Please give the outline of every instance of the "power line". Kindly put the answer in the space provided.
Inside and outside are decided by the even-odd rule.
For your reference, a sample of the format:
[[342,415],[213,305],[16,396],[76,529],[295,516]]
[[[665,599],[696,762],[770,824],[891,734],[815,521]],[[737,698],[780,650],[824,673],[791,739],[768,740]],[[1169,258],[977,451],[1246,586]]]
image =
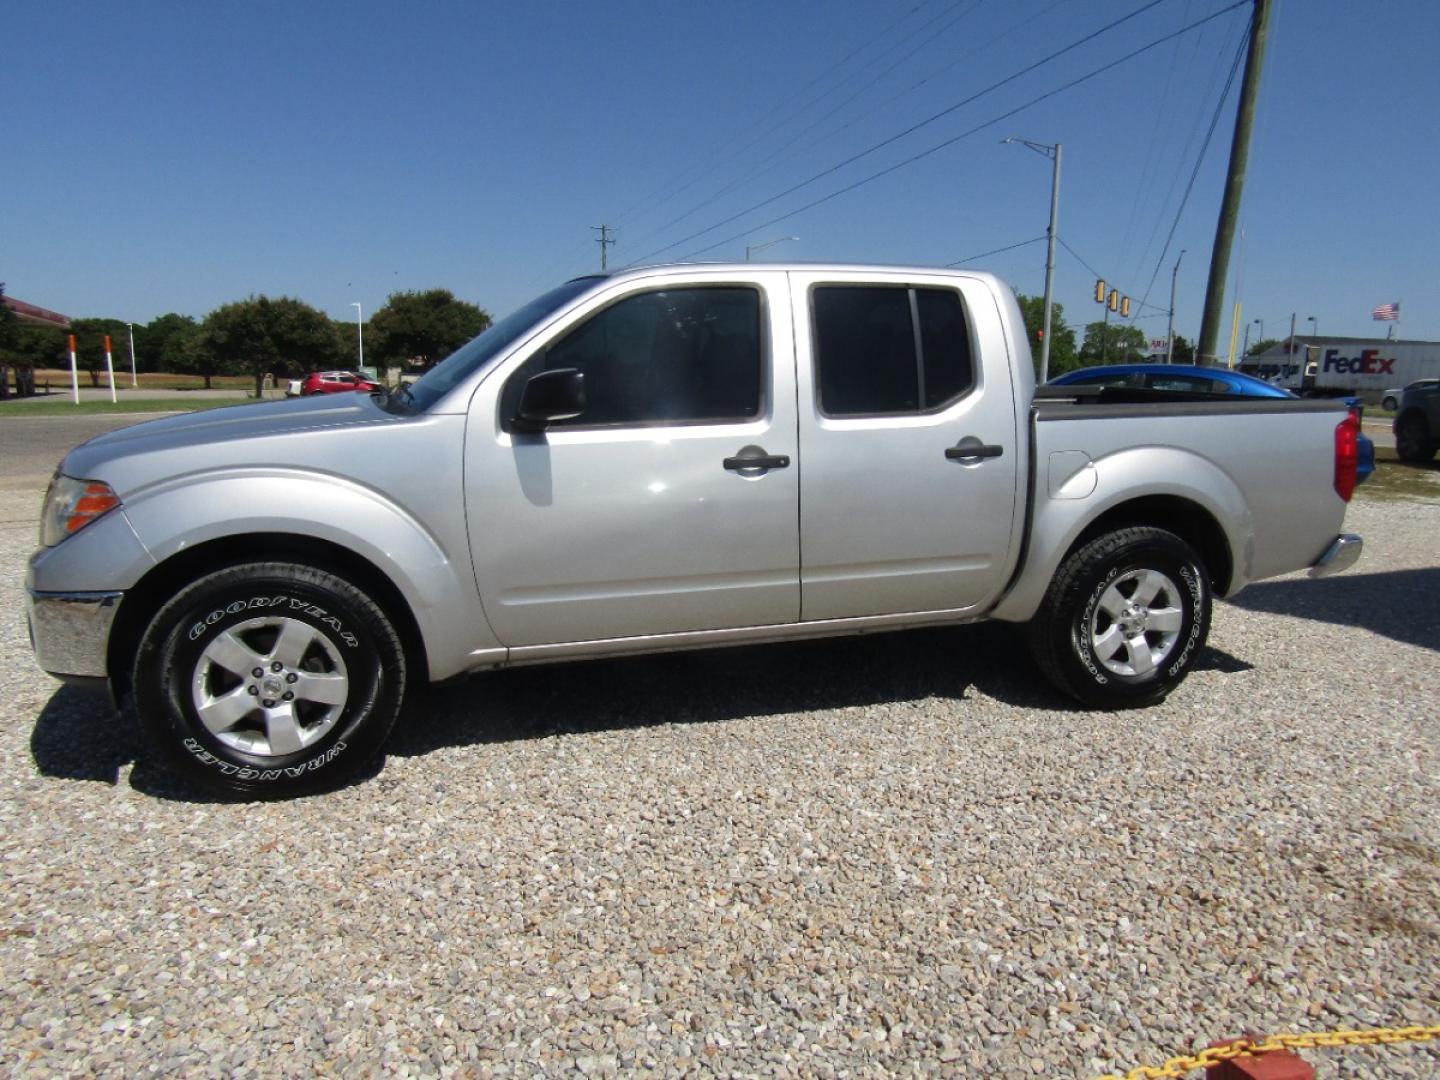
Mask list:
[[1180,220],[1194,187],[1225,104],[1245,54],[1250,35],[1248,29],[1240,41],[1227,79],[1193,169],[1183,197],[1159,256],[1142,300],[1142,305],[1146,300],[1168,252]]
[[1236,9],[1250,4],[1253,0],[1235,0],[1231,4],[1181,29],[1156,40],[968,130],[901,161],[797,208],[746,229],[727,238],[681,257],[680,261],[684,261],[809,210],[916,162],[1057,95],[1098,76],[1158,46]]
[[[798,148],[793,143],[828,120],[909,59],[971,13],[983,0],[971,0],[970,6],[953,20],[909,51],[826,113],[791,136],[790,153],[786,154],[787,145],[782,144],[761,160],[752,168],[669,222],[647,234],[645,239],[661,234],[713,203],[738,187],[770,172],[775,167],[823,141],[829,135]],[[956,0],[951,6],[898,43],[903,44],[953,11],[965,0]]]
[[[1139,8],[1045,57],[928,117],[807,179],[711,226],[641,256],[638,262],[645,262],[664,252],[701,237],[802,189],[882,149],[1035,70],[1078,48],[1162,3],[1167,0],[1149,0]],[[1178,35],[1168,35],[1162,42]]]
[[984,252],[945,264],[946,268],[962,266],[989,256],[1021,248],[1047,239],[1047,234],[1042,234],[1041,236]]
[[[624,221],[643,206],[653,211],[701,181],[717,167],[744,152],[844,85],[854,75],[847,75],[834,86],[807,100],[733,152],[723,147],[719,157],[710,153],[697,159],[664,184],[623,212],[616,221]],[[800,97],[848,64],[854,58],[925,7],[929,0],[921,0],[889,23],[879,32],[866,37],[864,41],[801,87],[792,97]],[[732,145],[748,136],[781,111],[781,105],[767,111],[730,139],[728,145]],[[657,201],[656,196],[698,168],[697,174]],[[664,227],[642,236],[640,243],[647,240]],[[870,61],[861,68],[869,67]]]

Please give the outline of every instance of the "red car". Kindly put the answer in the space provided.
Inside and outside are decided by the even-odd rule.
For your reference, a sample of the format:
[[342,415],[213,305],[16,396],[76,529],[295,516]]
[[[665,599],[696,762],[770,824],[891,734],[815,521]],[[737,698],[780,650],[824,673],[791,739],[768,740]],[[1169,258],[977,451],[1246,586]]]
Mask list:
[[302,396],[324,393],[353,392],[370,392],[382,389],[382,384],[350,371],[327,371],[310,373],[303,381],[300,391]]

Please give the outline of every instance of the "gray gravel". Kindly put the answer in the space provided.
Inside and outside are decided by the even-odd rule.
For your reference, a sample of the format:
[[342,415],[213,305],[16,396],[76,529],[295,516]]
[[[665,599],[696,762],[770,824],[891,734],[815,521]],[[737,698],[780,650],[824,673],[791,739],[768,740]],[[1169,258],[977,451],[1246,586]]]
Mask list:
[[[1344,1026],[1440,1022],[1440,504],[1356,502],[1349,523],[1368,538],[1364,562],[1347,578],[1262,583],[1221,608],[1201,667],[1163,707],[1122,716],[1077,713],[1040,684],[1013,629],[995,626],[498,673],[432,693],[411,712],[379,774],[337,793],[286,804],[213,804],[136,759],[138,740],[99,705],[32,668],[20,613],[22,561],[33,543],[37,491],[0,491],[0,809],[5,908],[0,923],[0,1068],[25,1076],[90,1073],[491,1075],[612,1074],[1090,1076],[1164,1058],[1244,1030],[1318,1030]],[[1329,1051],[1325,1077],[1434,1076],[1440,1049]]]

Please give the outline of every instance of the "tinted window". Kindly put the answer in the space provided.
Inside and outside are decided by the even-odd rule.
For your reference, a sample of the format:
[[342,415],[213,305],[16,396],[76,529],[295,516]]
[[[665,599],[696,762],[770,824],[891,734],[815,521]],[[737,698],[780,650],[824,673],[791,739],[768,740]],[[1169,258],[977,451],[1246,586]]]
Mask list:
[[1209,392],[1222,393],[1227,392],[1229,388],[1224,382],[1200,377],[1180,375],[1157,375],[1146,376],[1145,384],[1153,389],[1192,392]]
[[910,413],[936,409],[952,402],[973,387],[974,375],[964,311],[958,293],[947,289],[837,285],[816,287],[813,292],[816,358],[821,412],[833,416]]
[[501,399],[502,415],[507,421],[515,415],[524,383],[539,371],[573,368],[585,374],[586,408],[582,415],[550,426],[580,426],[714,422],[751,419],[760,413],[762,363],[760,298],[757,290],[746,287],[696,287],[641,293],[625,298],[596,314],[530,360],[508,381]]

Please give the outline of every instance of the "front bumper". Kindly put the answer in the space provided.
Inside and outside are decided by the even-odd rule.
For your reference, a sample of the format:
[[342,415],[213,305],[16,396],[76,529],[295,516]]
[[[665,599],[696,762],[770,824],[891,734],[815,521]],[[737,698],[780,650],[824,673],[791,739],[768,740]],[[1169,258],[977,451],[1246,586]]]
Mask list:
[[47,672],[61,678],[104,678],[107,674],[106,655],[110,630],[123,592],[38,592],[27,588],[27,618],[32,645],[39,666]]
[[1360,557],[1363,549],[1363,539],[1355,534],[1340,534],[1332,543],[1321,557],[1309,570],[1309,577],[1323,577],[1339,573],[1353,566]]

